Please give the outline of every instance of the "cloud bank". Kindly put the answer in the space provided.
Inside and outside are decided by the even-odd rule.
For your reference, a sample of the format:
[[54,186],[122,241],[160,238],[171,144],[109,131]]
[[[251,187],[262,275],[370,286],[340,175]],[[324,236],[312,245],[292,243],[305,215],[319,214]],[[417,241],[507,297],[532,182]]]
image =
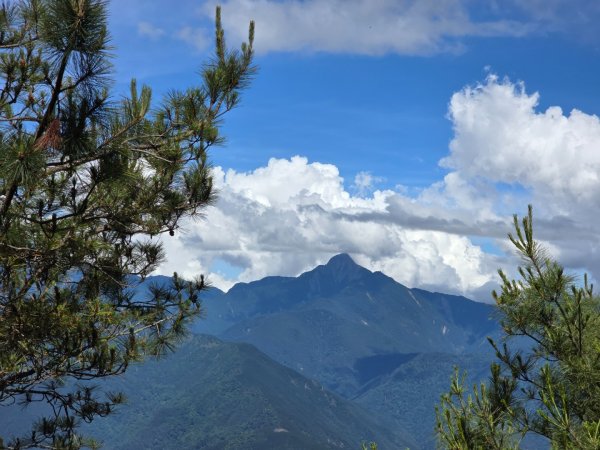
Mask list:
[[[480,249],[463,236],[442,231],[405,226],[394,219],[389,211],[391,200],[400,195],[393,191],[376,191],[368,198],[353,196],[345,189],[337,168],[332,164],[309,163],[306,158],[297,156],[290,159],[271,159],[267,166],[248,173],[215,169],[215,179],[220,198],[215,208],[208,210],[206,220],[191,225],[175,240],[164,239],[169,252],[169,263],[163,270],[167,273],[187,260],[187,266],[180,273],[189,275],[201,268],[211,268],[221,260],[240,269],[239,280],[248,281],[274,274],[296,275],[340,252],[349,252],[360,263],[375,270],[381,270],[406,284],[427,287],[451,286],[458,291],[472,291],[490,281],[494,267]],[[213,280],[224,288],[233,281],[222,274]]]
[[449,175],[472,186],[476,183],[495,190],[497,196],[503,195],[498,186],[507,185],[521,187],[525,192],[519,197],[505,199],[504,210],[519,201],[533,202],[540,223],[539,230],[541,237],[551,243],[562,263],[571,267],[588,269],[598,278],[600,271],[598,242],[600,233],[596,225],[600,217],[600,118],[575,109],[565,114],[559,106],[552,106],[543,111],[537,111],[539,93],[528,94],[523,83],[513,83],[490,76],[485,83],[466,88],[452,96],[448,113],[454,128],[454,137],[450,144],[450,155],[441,161],[442,165],[454,171]]
[[[471,39],[499,37],[545,36],[555,34],[594,45],[600,37],[600,28],[596,26],[600,18],[600,3],[587,0],[507,0],[500,2],[493,0],[230,0],[215,1],[179,0],[176,8],[163,0],[129,0],[125,2],[110,2],[111,17],[119,27],[128,29],[137,28],[137,34],[155,43],[160,39],[174,43],[183,43],[199,51],[204,51],[212,46],[214,13],[217,4],[222,5],[224,25],[231,43],[241,42],[247,38],[248,22],[253,19],[257,22],[256,49],[259,54],[275,52],[317,52],[374,55],[390,54],[409,55],[429,55],[451,52],[463,52]],[[139,10],[144,11],[144,20],[139,19]]]
[[557,106],[538,112],[539,93],[526,93],[524,84],[491,76],[481,84],[465,88],[451,97],[448,114],[455,133],[447,156],[439,163],[450,171],[444,178],[413,196],[401,188],[393,190],[372,190],[376,174],[359,173],[347,189],[335,165],[309,161],[300,155],[289,159],[271,159],[266,166],[246,173],[216,168],[214,173],[219,199],[216,205],[207,209],[205,220],[190,222],[174,237],[164,237],[168,261],[159,271],[169,275],[175,270],[187,276],[208,272],[214,284],[225,289],[238,281],[249,281],[269,275],[296,275],[341,252],[350,253],[356,261],[372,270],[381,270],[405,285],[468,295],[490,302],[489,292],[497,281],[496,270],[500,267],[514,267],[516,260],[506,244],[506,233],[511,231],[512,212],[525,212],[528,201],[534,204],[537,235],[566,266],[574,268],[586,268],[597,278],[600,273],[598,259],[600,231],[595,229],[600,203],[600,124],[598,117],[574,110],[566,114]]
[[[486,20],[475,20],[471,17],[466,2],[459,0],[331,0],[326,2],[318,0],[227,0],[221,2],[226,29],[236,41],[246,37],[248,20],[254,19],[257,24],[256,50],[260,53],[287,51],[301,51],[377,55],[391,53],[410,55],[424,55],[445,52],[457,52],[463,49],[462,39],[468,37],[521,36],[531,31],[531,26],[523,22],[501,18]],[[209,2],[201,8],[202,14],[209,17],[214,13],[215,2]]]
[[575,109],[566,115],[559,106],[550,107],[545,112],[536,112],[540,94],[527,95],[523,83],[513,84],[506,80],[501,82],[492,76],[482,85],[466,88],[452,97],[449,113],[454,126],[455,137],[450,144],[451,154],[440,163],[444,166],[454,170],[462,177],[469,179],[480,177],[492,182],[517,183],[533,191],[535,203],[552,214],[582,213],[591,206],[596,206],[600,197],[600,121],[597,116],[589,115]]

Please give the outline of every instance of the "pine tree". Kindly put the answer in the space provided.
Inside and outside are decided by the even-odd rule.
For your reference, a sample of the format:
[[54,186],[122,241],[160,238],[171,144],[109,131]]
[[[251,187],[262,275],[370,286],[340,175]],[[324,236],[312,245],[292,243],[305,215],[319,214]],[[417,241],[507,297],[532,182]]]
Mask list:
[[249,39],[238,52],[226,49],[219,8],[216,13],[216,54],[203,68],[198,85],[182,92],[172,92],[151,111],[151,89],[132,81],[130,97],[119,101],[111,97],[111,61],[105,0],[16,0],[0,4],[0,310],[0,406],[38,402],[49,404],[53,413],[33,425],[32,433],[18,439],[0,441],[0,448],[77,448],[90,444],[78,435],[77,425],[108,414],[123,400],[121,394],[103,394],[84,382],[123,373],[131,362],[172,349],[185,331],[187,323],[200,312],[199,293],[205,286],[203,277],[188,282],[174,275],[171,286],[152,286],[145,298],[135,294],[136,288],[165,258],[156,236],[174,234],[184,218],[198,216],[214,197],[207,149],[223,140],[218,131],[221,118],[239,102],[239,91],[247,85],[253,73],[252,58],[253,26],[250,22]]
[[523,258],[524,266],[519,268],[520,280],[510,280],[501,270],[502,288],[500,294],[494,293],[499,317],[504,333],[502,344],[489,340],[496,352],[497,362],[492,364],[490,380],[475,388],[469,396],[457,371],[452,382],[450,392],[444,395],[436,412],[437,420],[436,429],[441,447],[452,449],[502,449],[519,448],[526,433],[537,434],[548,439],[553,449],[600,449],[600,301],[585,277],[582,283],[572,276],[567,275],[564,270],[533,237],[532,206],[520,225],[516,215],[514,219],[515,235],[509,235],[510,240]]

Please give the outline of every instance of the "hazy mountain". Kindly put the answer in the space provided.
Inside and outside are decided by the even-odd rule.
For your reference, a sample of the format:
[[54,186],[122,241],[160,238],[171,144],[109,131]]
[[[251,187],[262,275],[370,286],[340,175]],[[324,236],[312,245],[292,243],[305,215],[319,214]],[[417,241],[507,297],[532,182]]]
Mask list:
[[278,361],[310,377],[318,380],[337,392],[348,397],[355,396],[365,382],[359,362],[369,357],[400,354],[433,352],[455,354],[476,351],[490,352],[485,336],[498,334],[498,325],[490,317],[493,311],[492,306],[460,297],[408,288],[379,272],[372,272],[355,264],[348,255],[342,254],[332,258],[329,262],[297,277],[269,277],[256,282],[236,284],[228,293],[211,294],[205,301],[206,319],[198,322],[194,328],[198,331],[214,333],[226,340],[251,343]]
[[237,284],[227,293],[211,293],[205,302],[206,318],[195,325],[196,330],[209,331],[228,341],[251,343],[279,362],[322,383],[328,388],[365,406],[383,422],[393,427],[407,429],[427,447],[433,447],[434,408],[441,394],[446,391],[455,365],[468,370],[468,383],[486,379],[492,355],[487,336],[498,337],[500,329],[493,317],[494,306],[472,301],[464,297],[408,288],[379,272],[372,272],[358,265],[346,254],[334,256],[328,263],[296,277],[270,277],[254,282]]
[[224,343],[213,337],[198,335],[186,342],[177,352],[162,360],[132,367],[114,388],[121,389],[127,393],[129,403],[112,416],[94,422],[93,429],[96,434],[103,437],[106,449],[175,449],[192,448],[215,449],[317,449],[358,448],[361,441],[377,440],[383,449],[410,448],[418,448],[416,443],[396,430],[392,432],[383,427],[362,408],[325,389],[319,384],[277,363],[249,344]]
[[[403,344],[407,348],[422,350],[424,345],[433,349],[459,351],[466,349],[495,327],[495,323],[489,319],[492,306],[471,301],[464,297],[433,293],[418,289],[409,289],[380,272],[372,272],[358,265],[345,253],[333,257],[328,263],[296,277],[269,277],[250,283],[238,283],[225,294],[213,292],[205,295],[207,318],[196,325],[199,332],[211,328],[214,334],[225,332],[228,326],[236,325],[248,319],[297,310],[326,309],[361,326],[369,326],[368,318],[377,321],[377,325],[384,333],[393,335],[402,333],[411,337]],[[215,326],[217,321],[221,328]]]

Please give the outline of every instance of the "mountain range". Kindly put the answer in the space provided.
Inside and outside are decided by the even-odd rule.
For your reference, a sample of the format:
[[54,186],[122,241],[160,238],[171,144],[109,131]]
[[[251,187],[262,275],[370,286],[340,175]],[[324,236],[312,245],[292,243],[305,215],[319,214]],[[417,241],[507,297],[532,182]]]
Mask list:
[[[497,337],[501,331],[493,316],[494,307],[462,297],[408,288],[380,272],[372,272],[358,265],[345,253],[297,277],[269,277],[254,282],[237,284],[226,293],[212,287],[203,297],[204,317],[192,325],[193,335],[172,355],[160,361],[149,361],[131,368],[125,376],[108,384],[104,388],[124,391],[130,400],[118,413],[95,421],[90,430],[106,442],[106,448],[312,449],[359,448],[361,441],[378,441],[380,449],[434,448],[434,407],[441,393],[447,391],[454,365],[467,369],[469,383],[485,379],[493,354],[486,337]],[[169,277],[151,277],[144,285],[171,283]]]

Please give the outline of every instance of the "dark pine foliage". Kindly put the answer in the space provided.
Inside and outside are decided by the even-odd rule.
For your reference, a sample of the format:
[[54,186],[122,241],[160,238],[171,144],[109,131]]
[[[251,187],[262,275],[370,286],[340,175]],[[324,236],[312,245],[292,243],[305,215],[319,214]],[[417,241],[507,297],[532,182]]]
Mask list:
[[111,61],[106,4],[103,0],[14,0],[0,5],[0,407],[40,402],[49,404],[53,413],[35,424],[28,436],[0,438],[0,448],[12,449],[34,447],[73,448],[95,445],[77,434],[77,425],[108,414],[124,399],[118,394],[97,392],[83,381],[123,373],[131,362],[149,355],[159,355],[172,348],[185,331],[187,322],[200,312],[199,291],[205,286],[203,278],[187,282],[175,276],[170,286],[152,288],[146,299],[133,298],[134,288],[164,260],[164,253],[156,237],[164,233],[173,235],[184,218],[197,216],[213,198],[212,179],[206,151],[223,140],[219,133],[220,118],[238,103],[240,90],[246,86],[254,70],[252,64],[253,26],[251,22],[248,42],[238,51],[227,51],[217,8],[215,57],[203,67],[198,85],[183,92],[172,92],[151,112],[151,90],[132,81],[130,98],[113,100],[110,90]]
[[[533,435],[542,437],[555,449],[600,449],[600,298],[594,294],[585,276],[582,284],[566,273],[533,237],[532,206],[521,224],[514,218],[515,234],[508,236],[525,263],[519,269],[520,280],[510,280],[504,273],[499,272],[503,282],[500,294],[494,293],[501,325],[504,333],[503,342],[490,341],[495,351],[497,360],[491,366],[489,381],[474,388],[470,396],[456,372],[449,392],[443,396],[437,412],[437,431],[440,444],[445,449],[496,449],[500,450],[521,448],[524,436]],[[529,344],[515,348],[515,338]]]

